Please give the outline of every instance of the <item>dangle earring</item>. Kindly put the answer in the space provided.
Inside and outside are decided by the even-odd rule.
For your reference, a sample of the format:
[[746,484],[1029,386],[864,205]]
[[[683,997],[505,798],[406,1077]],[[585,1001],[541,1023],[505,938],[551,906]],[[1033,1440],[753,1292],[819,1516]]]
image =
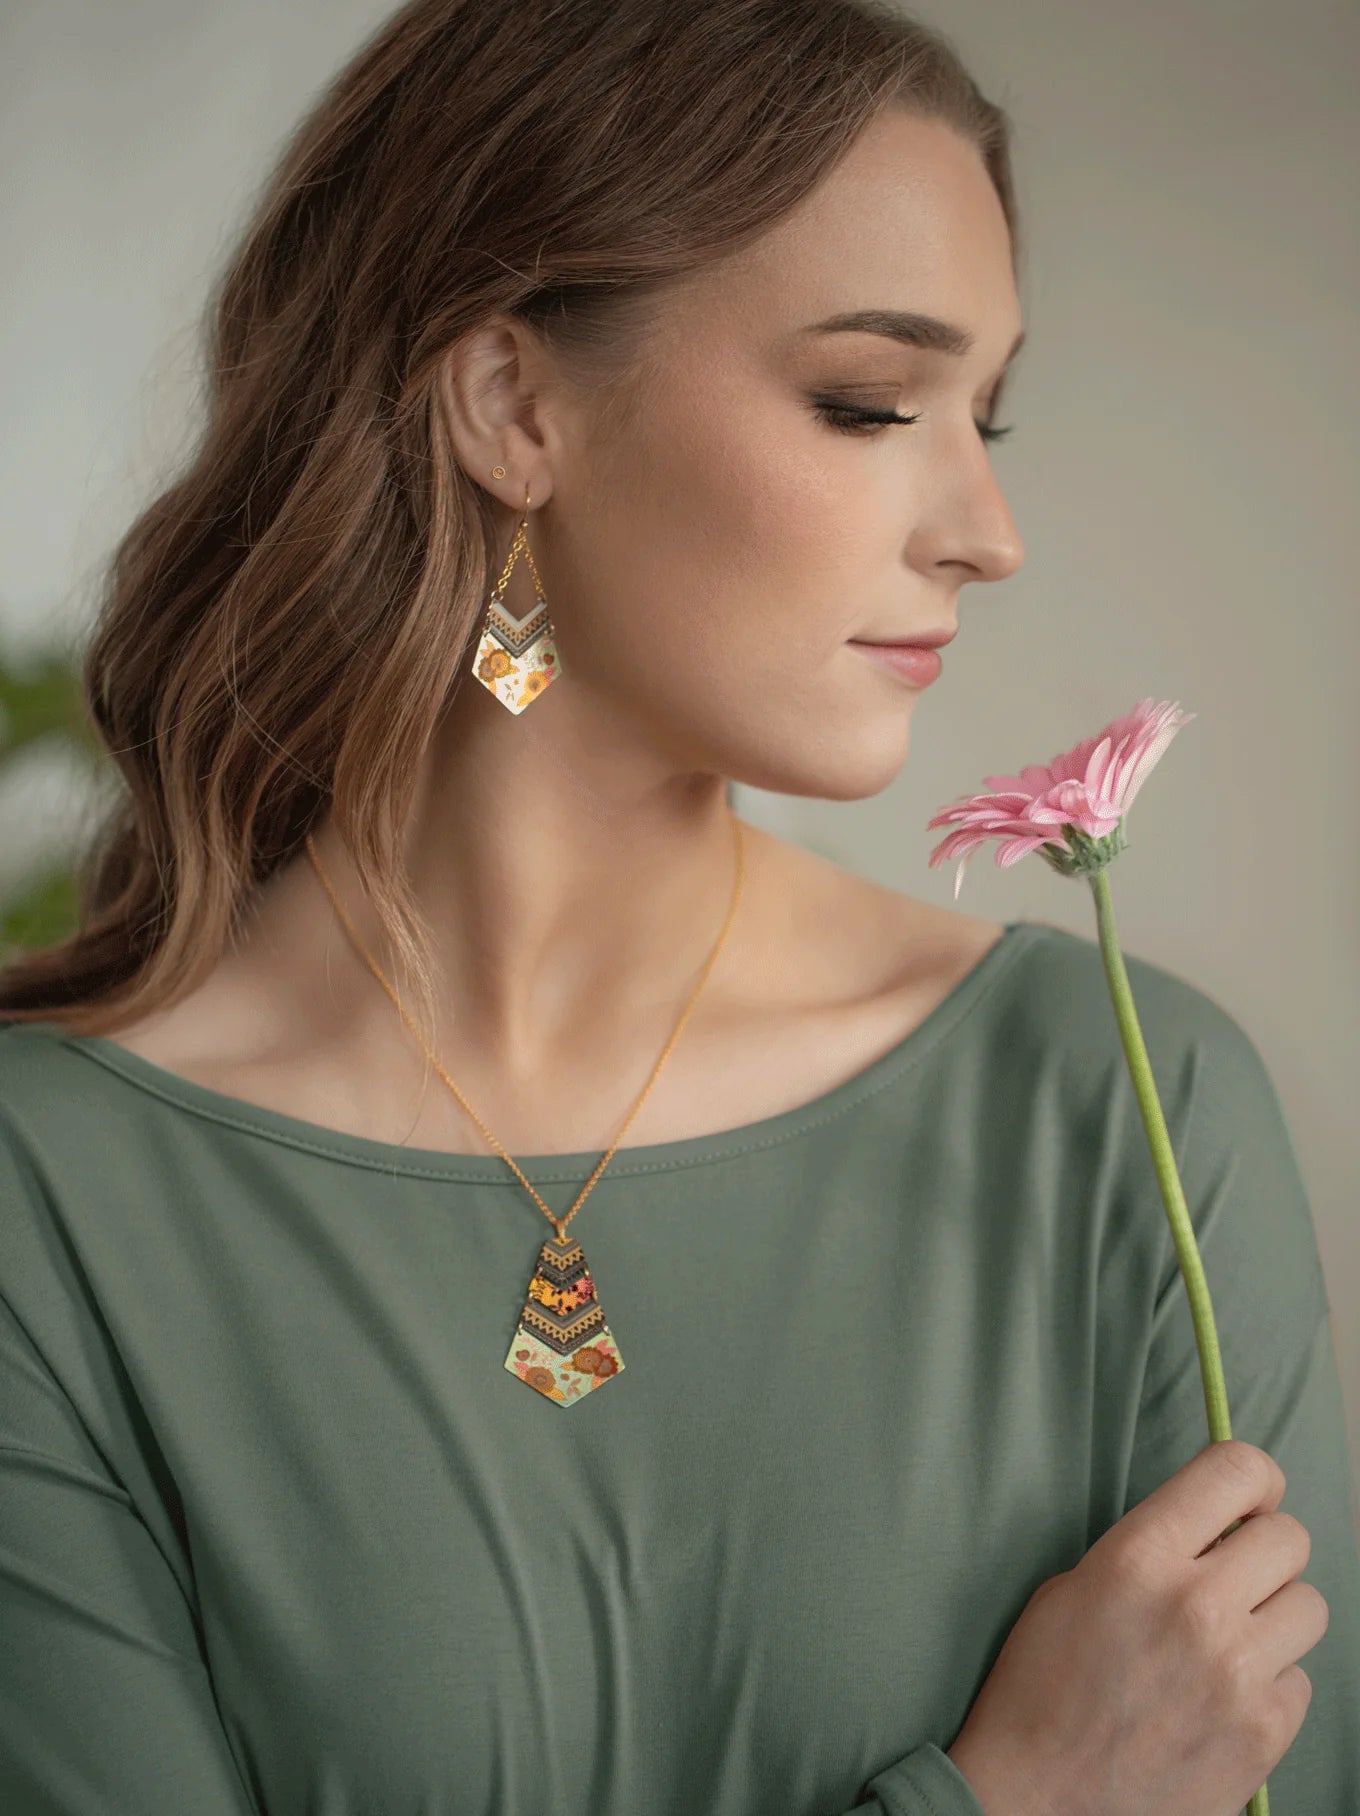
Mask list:
[[[529,492],[527,484],[524,513],[516,530],[504,569],[490,598],[483,630],[472,668],[477,679],[508,709],[517,715],[547,688],[561,670],[553,636],[554,628],[543,593],[541,580],[527,539]],[[532,571],[537,599],[522,617],[517,617],[506,607],[504,595],[508,579],[521,547]],[[504,478],[504,468],[493,468],[493,477]]]

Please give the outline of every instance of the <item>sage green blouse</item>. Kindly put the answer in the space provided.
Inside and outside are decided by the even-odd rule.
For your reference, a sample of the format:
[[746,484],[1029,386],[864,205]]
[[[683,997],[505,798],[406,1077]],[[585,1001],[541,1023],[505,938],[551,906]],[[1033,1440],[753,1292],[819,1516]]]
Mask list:
[[[99,1037],[70,1037],[49,1021],[0,1027],[0,1807],[10,1816],[766,1816],[979,1816],[982,1807],[945,1753],[1030,1594],[1209,1441],[1192,1321],[1094,938],[1019,921],[900,1044],[842,1084],[788,1112],[698,1138],[621,1149],[572,1223],[607,1330],[575,1376],[548,1366],[536,1392],[513,1365],[543,1366],[525,1312],[563,1312],[565,1286],[528,1290],[551,1227],[499,1155],[428,1152],[333,1131],[196,1085]],[[1303,1662],[1315,1689],[1303,1730],[1270,1778],[1272,1816],[1355,1816],[1360,1809],[1360,1570],[1342,1396],[1315,1230],[1290,1135],[1259,1052],[1228,1010],[1163,967],[1125,956],[1217,1315],[1234,1430],[1281,1462],[1331,1625]],[[554,1211],[565,1212],[598,1160],[597,1152],[516,1158]]]

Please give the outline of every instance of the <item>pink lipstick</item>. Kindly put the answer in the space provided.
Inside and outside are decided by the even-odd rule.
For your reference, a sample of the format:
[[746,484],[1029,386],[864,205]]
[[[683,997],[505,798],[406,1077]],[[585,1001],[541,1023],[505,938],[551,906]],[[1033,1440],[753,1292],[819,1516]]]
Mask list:
[[936,680],[942,671],[942,659],[936,649],[903,643],[877,644],[852,639],[852,646],[861,650],[872,660],[892,672],[913,686],[924,687]]

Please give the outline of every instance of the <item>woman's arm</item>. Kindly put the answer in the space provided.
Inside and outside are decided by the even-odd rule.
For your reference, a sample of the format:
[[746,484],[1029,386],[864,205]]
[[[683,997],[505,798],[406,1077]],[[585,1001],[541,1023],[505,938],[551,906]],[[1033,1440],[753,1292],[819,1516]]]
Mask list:
[[223,1731],[193,1612],[165,1556],[9,1305],[0,1292],[0,1747],[0,1807],[11,1816],[258,1816]]

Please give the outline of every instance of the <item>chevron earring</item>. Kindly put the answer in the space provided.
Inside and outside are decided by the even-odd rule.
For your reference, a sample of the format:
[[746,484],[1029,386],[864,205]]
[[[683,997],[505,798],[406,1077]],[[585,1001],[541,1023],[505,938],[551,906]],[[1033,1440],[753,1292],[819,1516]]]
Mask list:
[[[541,580],[527,539],[529,492],[527,484],[524,512],[516,531],[504,569],[488,603],[486,619],[472,668],[477,679],[511,712],[518,714],[551,684],[561,669],[553,637],[554,629],[543,593]],[[533,573],[536,601],[522,617],[516,617],[505,604],[505,588],[521,548]],[[504,468],[493,468],[493,477],[504,478]]]

